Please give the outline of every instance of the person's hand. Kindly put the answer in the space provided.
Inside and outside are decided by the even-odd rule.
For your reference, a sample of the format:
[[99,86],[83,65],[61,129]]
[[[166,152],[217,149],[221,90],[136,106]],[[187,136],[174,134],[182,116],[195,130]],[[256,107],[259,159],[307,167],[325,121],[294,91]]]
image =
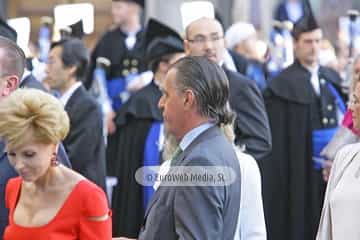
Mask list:
[[106,119],[107,131],[110,136],[111,134],[115,133],[116,129],[116,125],[114,121],[114,119],[116,115],[114,111],[109,111],[106,115]]
[[325,160],[323,164],[323,169],[322,171],[323,179],[326,183],[328,181],[331,169],[333,162],[330,160]]

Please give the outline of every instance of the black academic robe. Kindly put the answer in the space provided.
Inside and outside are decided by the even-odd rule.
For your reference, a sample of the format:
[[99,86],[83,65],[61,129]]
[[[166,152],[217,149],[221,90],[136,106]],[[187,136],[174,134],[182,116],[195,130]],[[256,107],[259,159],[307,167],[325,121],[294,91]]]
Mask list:
[[[321,93],[321,97],[317,98],[310,81],[311,74],[296,60],[292,65],[281,72],[272,82],[264,94],[265,103],[269,118],[272,137],[272,151],[268,161],[264,161],[259,164],[262,172],[263,198],[269,240],[308,240],[315,238],[321,210],[325,185],[322,179],[321,170],[314,170],[312,156],[312,132],[315,128],[320,129],[333,127],[335,121],[322,121],[327,113],[332,118],[336,116],[334,99],[332,95]],[[319,78],[332,83],[335,87],[339,85],[341,80],[338,74],[328,68],[319,67]],[[322,106],[321,102],[326,102],[327,106]],[[333,106],[330,111],[329,105]]]
[[135,74],[140,73],[146,70],[146,64],[144,60],[144,31],[140,30],[136,35],[136,43],[130,51],[127,47],[125,41],[127,37],[126,33],[122,32],[120,28],[115,28],[108,31],[104,34],[95,47],[91,55],[89,70],[86,78],[84,84],[87,89],[91,88],[93,77],[93,73],[96,66],[96,59],[99,57],[104,57],[110,60],[111,64],[109,69],[106,75],[106,79],[109,80],[120,77],[124,78],[129,74]]
[[107,163],[108,175],[118,177],[118,183],[113,192],[112,199],[113,221],[113,236],[124,236],[132,238],[137,238],[144,217],[143,196],[143,187],[136,182],[135,177],[136,170],[143,166],[144,150],[145,143],[150,129],[154,121],[162,121],[162,115],[157,106],[161,93],[157,86],[153,82],[137,92],[122,106],[115,119],[117,128],[116,132],[109,137],[107,152]]
[[63,142],[66,151],[72,164],[73,169],[98,185],[106,192],[105,178],[106,174],[105,145],[103,131],[103,127],[102,112],[97,102],[86,90],[83,86],[80,86],[73,94],[65,105],[65,109],[69,116],[70,122],[70,129],[69,133]]

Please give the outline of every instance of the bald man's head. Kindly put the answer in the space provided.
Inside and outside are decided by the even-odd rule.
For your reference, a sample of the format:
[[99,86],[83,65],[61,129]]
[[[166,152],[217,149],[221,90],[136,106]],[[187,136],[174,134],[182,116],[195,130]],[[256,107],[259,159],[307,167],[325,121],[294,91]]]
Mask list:
[[6,38],[0,36],[0,98],[8,96],[11,92],[15,90],[20,82],[25,68],[25,56],[23,52],[19,46],[14,42]]

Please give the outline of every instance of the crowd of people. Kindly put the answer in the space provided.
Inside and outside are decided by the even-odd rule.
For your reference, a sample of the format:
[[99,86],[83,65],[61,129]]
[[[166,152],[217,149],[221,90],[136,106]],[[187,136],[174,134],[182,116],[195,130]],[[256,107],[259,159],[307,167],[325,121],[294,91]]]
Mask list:
[[[355,48],[337,58],[331,43],[323,38],[323,33],[314,16],[309,1],[288,0],[279,4],[273,17],[277,22],[271,34],[272,48],[260,40],[252,23],[238,22],[225,29],[212,4],[206,1],[198,10],[192,3],[181,9],[184,33],[179,33],[166,24],[152,18],[142,27],[141,15],[146,3],[142,0],[112,0],[113,25],[100,38],[92,51],[86,48],[81,36],[73,26],[63,30],[61,39],[48,46],[44,79],[38,80],[23,51],[16,43],[17,32],[0,20],[0,177],[0,235],[4,240],[33,239],[181,239],[296,240],[312,239],[321,240],[360,239],[356,183],[359,177],[360,97],[360,58]],[[346,86],[344,77],[351,78],[350,85]],[[340,57],[349,59],[341,65]],[[109,179],[117,179],[112,186]]]

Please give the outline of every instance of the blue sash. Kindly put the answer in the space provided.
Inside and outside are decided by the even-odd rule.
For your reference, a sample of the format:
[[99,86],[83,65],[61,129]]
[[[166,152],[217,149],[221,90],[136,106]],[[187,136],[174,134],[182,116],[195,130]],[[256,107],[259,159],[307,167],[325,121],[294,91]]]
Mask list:
[[325,129],[315,130],[312,132],[313,152],[313,162],[314,168],[319,171],[322,167],[323,163],[325,160],[321,155],[320,157],[320,153],[324,147],[328,144],[334,135],[338,128],[336,126],[335,128],[331,128]]
[[107,91],[109,96],[112,101],[112,105],[113,109],[115,112],[120,108],[122,104],[121,93],[125,91],[126,87],[126,82],[125,78],[118,77],[120,78],[115,78],[107,81]]
[[120,109],[123,103],[127,101],[131,94],[126,89],[128,84],[134,79],[140,75],[138,74],[130,74],[125,77],[126,78],[121,77],[115,78],[108,81],[107,82],[107,91],[109,96],[112,101],[112,106],[115,112]]
[[[157,121],[152,124],[145,143],[144,152],[144,166],[159,166],[160,164],[160,153],[158,144],[159,140],[160,133],[161,127],[162,122],[158,121]],[[144,209],[146,209],[149,201],[154,193],[154,189],[153,186],[144,186],[143,191],[143,201]],[[144,176],[146,176],[146,173],[147,169],[145,169]],[[145,180],[143,181],[149,182],[149,180]]]
[[[322,167],[323,163],[326,160],[319,154],[322,150],[331,140],[338,128],[339,127],[334,127],[336,128],[331,128],[315,130],[312,133],[313,156],[313,162],[314,168],[319,171]],[[340,111],[344,114],[346,110],[345,104],[340,95],[335,88],[330,82],[325,83],[331,93],[335,98],[335,102],[338,107],[339,107]]]

